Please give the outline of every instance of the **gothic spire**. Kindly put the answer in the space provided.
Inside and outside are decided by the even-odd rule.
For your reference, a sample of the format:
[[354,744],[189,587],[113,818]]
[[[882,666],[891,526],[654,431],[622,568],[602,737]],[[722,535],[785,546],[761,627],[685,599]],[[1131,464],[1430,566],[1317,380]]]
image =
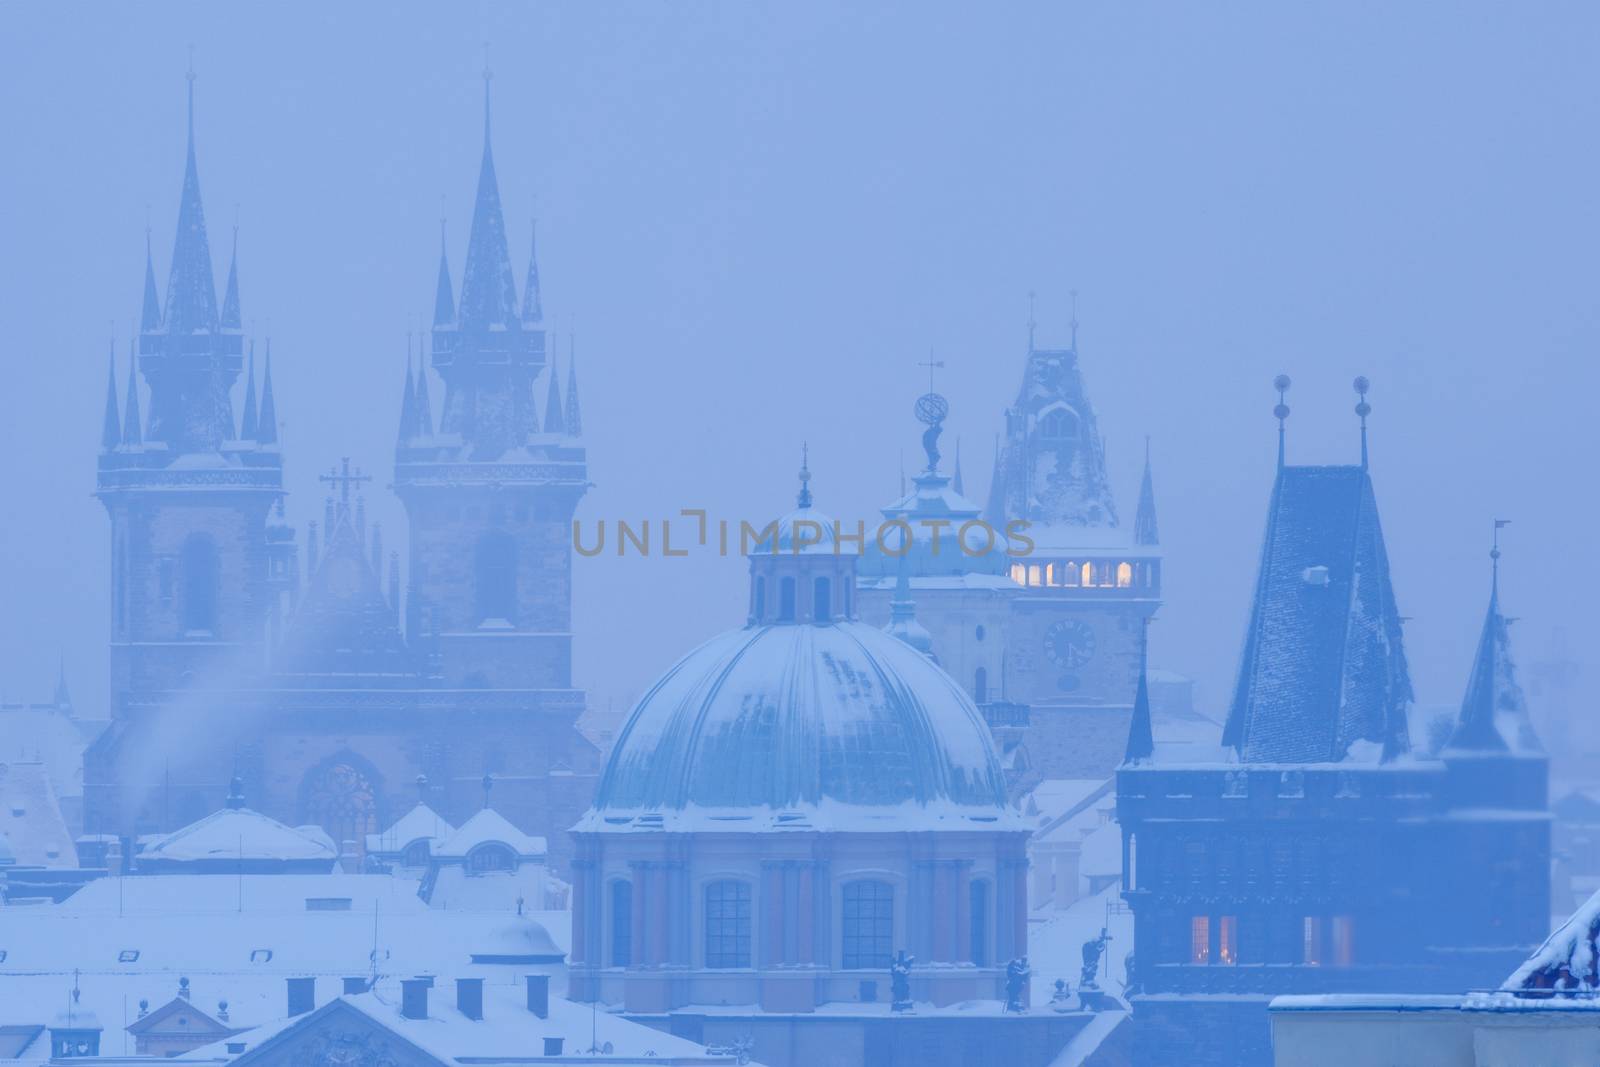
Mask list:
[[1145,619],[1140,651],[1139,676],[1124,759],[1124,764],[1138,764],[1150,760],[1154,754],[1154,746],[1151,713],[1148,690],[1148,674],[1147,655],[1149,619]]
[[812,476],[809,470],[808,457],[808,444],[803,443],[802,450],[802,465],[798,475],[800,486],[797,496],[797,507],[802,510],[812,508],[813,498],[809,485]]
[[142,418],[138,395],[137,366],[137,358],[130,359],[127,390],[125,401],[125,411],[122,428],[122,441],[125,446],[138,446],[142,444]]
[[1134,526],[1134,542],[1139,545],[1157,545],[1159,541],[1150,453],[1150,440],[1146,436],[1145,462]]
[[255,440],[258,432],[258,409],[254,367],[254,343],[252,339],[249,348],[246,372],[247,378],[240,433],[241,440]]
[[1509,520],[1495,520],[1493,547],[1491,551],[1491,588],[1488,607],[1457,724],[1446,749],[1501,752],[1508,751],[1536,753],[1543,749],[1533,731],[1511,653],[1509,638],[1509,622],[1502,613],[1498,601],[1498,532]]
[[140,333],[150,333],[158,331],[161,326],[161,305],[154,272],[150,228],[146,226],[146,248],[147,256],[141,316]]
[[448,326],[455,321],[455,309],[452,283],[448,263],[445,233],[445,221],[441,219],[440,226],[441,238],[434,318],[434,327]]
[[433,435],[434,430],[428,381],[429,377],[425,348],[425,337],[419,337],[414,415],[416,420],[415,436],[426,438]]
[[408,331],[404,384],[399,422],[398,437],[402,443],[412,438],[416,431],[416,386],[412,366],[412,337]]
[[955,453],[952,487],[956,494],[964,496],[964,486],[960,456],[960,440],[958,436]]
[[58,655],[58,676],[55,689],[53,703],[59,710],[71,710],[72,702],[69,690],[65,668],[64,655]]
[[530,257],[522,306],[522,320],[525,325],[534,325],[542,321],[542,303],[537,260],[537,231],[535,222],[530,243]]
[[484,92],[484,146],[465,262],[459,308],[459,326],[469,330],[486,330],[494,326],[505,326],[517,319],[516,294],[492,153],[490,133],[490,73],[486,68]]
[[575,371],[575,337],[569,334],[569,371],[565,409],[565,428],[568,435],[575,437],[581,436],[582,430],[578,388]]
[[240,302],[237,272],[237,244],[238,226],[233,227],[233,238],[229,269],[220,321],[220,326],[224,329],[238,330],[242,328]]
[[103,451],[111,451],[121,443],[121,429],[118,408],[118,401],[115,385],[115,362],[113,341],[108,362],[108,374],[101,446]]
[[556,363],[552,360],[549,366],[549,382],[546,403],[544,431],[551,434],[565,434],[567,430],[563,415],[563,403],[559,387]]
[[216,332],[219,323],[213,272],[197,170],[194,129],[194,73],[192,67],[188,73],[188,137],[185,175],[181,195],[176,236],[168,283],[163,324],[169,336]]
[[271,370],[271,351],[269,338],[266,343],[265,360],[257,436],[257,440],[264,445],[278,443],[278,431],[273,394]]

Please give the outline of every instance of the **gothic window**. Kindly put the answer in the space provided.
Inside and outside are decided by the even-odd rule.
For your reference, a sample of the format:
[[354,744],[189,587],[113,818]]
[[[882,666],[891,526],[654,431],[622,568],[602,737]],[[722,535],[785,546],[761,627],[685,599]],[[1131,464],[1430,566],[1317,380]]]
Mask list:
[[976,966],[986,966],[988,962],[989,885],[987,881],[975,880],[970,884],[970,959]]
[[1093,585],[1093,572],[1091,563],[1085,561],[1080,568],[1080,585],[1087,587]]
[[987,702],[987,673],[985,667],[976,668],[974,679],[974,703],[982,704]]
[[817,577],[814,581],[814,604],[813,611],[814,621],[819,624],[824,624],[831,621],[831,580],[826,577]]
[[516,868],[516,857],[507,846],[497,843],[489,843],[480,846],[471,851],[467,858],[467,865],[470,872],[479,874],[498,871],[508,871]]
[[1076,418],[1071,412],[1065,409],[1058,408],[1045,414],[1039,424],[1041,437],[1048,441],[1058,441],[1076,436]]
[[842,931],[842,964],[845,969],[888,969],[893,953],[893,886],[880,881],[863,880],[848,883],[843,886]]
[[1210,963],[1210,925],[1208,916],[1192,916],[1190,926],[1190,945],[1189,960],[1191,964],[1204,965]]
[[515,540],[507,533],[496,531],[482,535],[478,540],[475,559],[476,605],[478,621],[494,619],[515,622],[517,598],[517,554]]
[[705,889],[705,966],[711,969],[751,967],[751,890],[748,883],[734,880],[722,880],[708,884]]
[[632,929],[632,889],[631,882],[619,880],[611,883],[611,942],[610,965],[614,967],[625,967],[631,965]]
[[367,835],[378,831],[376,799],[377,791],[364,772],[348,762],[333,762],[313,774],[305,789],[307,821],[324,829],[342,854],[346,848],[353,848],[359,867],[365,861],[365,844]]
[[184,542],[181,559],[183,608],[183,630],[189,633],[214,633],[216,629],[219,569],[217,551],[214,541],[205,534],[192,534]]
[[796,586],[794,577],[783,577],[780,582],[778,621],[783,622],[795,622],[796,604]]
[[1238,961],[1238,916],[1220,916],[1218,927],[1218,947],[1217,962],[1224,965],[1235,965]]
[[1118,588],[1130,588],[1132,585],[1132,567],[1130,563],[1126,562],[1121,562],[1117,564],[1116,573],[1116,584]]

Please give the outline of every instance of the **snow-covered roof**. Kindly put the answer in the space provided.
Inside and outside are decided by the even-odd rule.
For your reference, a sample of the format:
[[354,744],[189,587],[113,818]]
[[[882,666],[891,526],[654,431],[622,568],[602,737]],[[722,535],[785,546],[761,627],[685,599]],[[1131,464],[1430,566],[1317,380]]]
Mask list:
[[1224,743],[1236,749],[1245,762],[1317,762],[1342,760],[1356,742],[1370,742],[1391,758],[1409,747],[1405,710],[1412,696],[1385,547],[1369,473],[1360,466],[1280,467],[1269,510],[1266,535],[1234,699],[1224,733]]
[[1597,939],[1600,935],[1600,892],[1597,892],[1572,914],[1500,987],[1507,990],[1548,990],[1561,993],[1594,995],[1600,992],[1600,955],[1597,951]]
[[882,630],[852,621],[823,625],[752,626],[719,634],[686,656],[664,674],[638,702],[618,736],[591,810],[578,828],[593,831],[697,818],[733,831],[802,821],[822,830],[863,821],[893,830],[931,818],[965,818],[1020,828],[1021,820],[1007,801],[1004,778],[984,719],[960,685],[925,656]]
[[548,870],[541,863],[523,863],[514,869],[474,872],[459,864],[443,866],[431,871],[424,882],[423,896],[430,907],[457,910],[515,913],[520,904],[526,908],[537,908],[545,901],[550,877]]
[[19,865],[74,869],[78,867],[75,845],[63,815],[47,769],[42,763],[34,762],[0,763],[0,836],[11,861]]
[[[810,506],[794,509],[775,522],[776,548],[772,536],[760,536],[750,544],[750,555],[835,555],[855,557],[859,554],[853,542],[841,542],[836,535],[841,529],[834,518]],[[772,526],[757,528],[757,535],[765,535]]]
[[492,808],[482,808],[458,829],[435,844],[433,851],[436,857],[464,857],[475,848],[491,842],[505,844],[522,857],[544,856],[547,851],[547,839],[523,833]]
[[254,810],[242,807],[227,807],[214,812],[187,826],[152,842],[138,855],[138,864],[145,865],[159,863],[192,863],[206,861],[282,861],[325,862],[331,867],[338,859],[338,851],[326,834],[317,827],[292,828]]
[[1022,806],[1025,814],[1031,817],[1036,816],[1042,825],[1077,807],[1084,801],[1107,793],[1110,781],[1103,779],[1047,779],[1042,781],[1024,798]]
[[417,840],[425,840],[435,843],[455,833],[455,828],[424,803],[419,802],[397,821],[381,832],[367,835],[366,848],[369,853],[398,853]]

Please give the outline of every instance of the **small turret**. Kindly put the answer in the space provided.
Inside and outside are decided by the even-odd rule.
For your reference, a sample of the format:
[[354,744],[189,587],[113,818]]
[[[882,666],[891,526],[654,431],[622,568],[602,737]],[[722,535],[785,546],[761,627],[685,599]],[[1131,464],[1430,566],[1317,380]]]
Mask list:
[[542,321],[542,303],[537,260],[537,231],[535,222],[530,245],[530,257],[522,306],[522,322],[528,326],[535,326]]
[[553,360],[549,366],[549,381],[547,393],[544,430],[551,434],[562,434],[567,433],[563,413],[563,403],[558,382],[556,365]]
[[108,362],[108,376],[101,445],[102,451],[110,451],[116,448],[121,442],[122,437],[115,384],[115,360],[113,343]]
[[565,408],[565,429],[568,436],[581,437],[582,427],[577,381],[575,371],[575,338],[569,335],[569,372]]
[[236,225],[233,230],[233,243],[223,305],[220,317],[220,327],[225,330],[238,330],[242,328],[239,290],[238,283],[237,248],[238,229]]
[[454,323],[456,316],[453,289],[448,262],[444,219],[441,219],[440,226],[441,243],[437,277],[434,319],[433,323],[435,327],[445,327]]
[[262,445],[278,444],[278,425],[276,417],[272,381],[271,344],[270,337],[266,343],[265,361],[257,439]]
[[1124,759],[1124,765],[1138,765],[1150,761],[1154,754],[1153,728],[1148,689],[1148,667],[1147,658],[1149,620],[1145,619],[1140,651],[1139,675]]
[[1153,546],[1159,544],[1159,536],[1154,496],[1149,437],[1146,442],[1144,467],[1134,527],[1134,542],[1139,545]]
[[140,328],[141,333],[154,333],[161,329],[161,304],[154,271],[150,229],[146,227],[147,260],[144,281]]
[[417,427],[416,408],[416,386],[412,366],[412,338],[408,332],[404,383],[399,420],[398,438],[401,443],[406,442],[415,436]]
[[137,366],[137,358],[130,361],[127,390],[125,400],[125,412],[122,428],[122,439],[125,447],[137,447],[142,445],[142,417],[139,400],[138,382],[136,370]]
[[249,345],[246,374],[246,387],[240,431],[240,439],[252,442],[257,438],[259,419],[254,367],[254,341]]

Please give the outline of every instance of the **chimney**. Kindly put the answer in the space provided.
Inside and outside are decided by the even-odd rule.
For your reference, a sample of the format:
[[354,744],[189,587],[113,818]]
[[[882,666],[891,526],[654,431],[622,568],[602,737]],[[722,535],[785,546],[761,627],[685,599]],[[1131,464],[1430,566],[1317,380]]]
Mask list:
[[544,1056],[549,1057],[557,1057],[563,1055],[563,1049],[564,1037],[546,1037],[543,1039],[544,1045]]
[[315,995],[315,977],[310,977],[287,978],[287,1013],[290,1018],[313,1011]]
[[531,974],[526,976],[527,996],[527,1007],[530,1012],[542,1019],[547,1019],[549,1015],[549,975]]
[[353,995],[365,993],[368,989],[368,980],[364,977],[356,977],[348,976],[343,978],[343,995]]
[[483,1017],[483,990],[484,980],[480,978],[456,978],[457,996],[457,1010],[466,1018],[476,1021],[481,1021]]
[[432,983],[431,978],[415,978],[402,980],[402,1017],[409,1019],[428,1019],[428,990]]

